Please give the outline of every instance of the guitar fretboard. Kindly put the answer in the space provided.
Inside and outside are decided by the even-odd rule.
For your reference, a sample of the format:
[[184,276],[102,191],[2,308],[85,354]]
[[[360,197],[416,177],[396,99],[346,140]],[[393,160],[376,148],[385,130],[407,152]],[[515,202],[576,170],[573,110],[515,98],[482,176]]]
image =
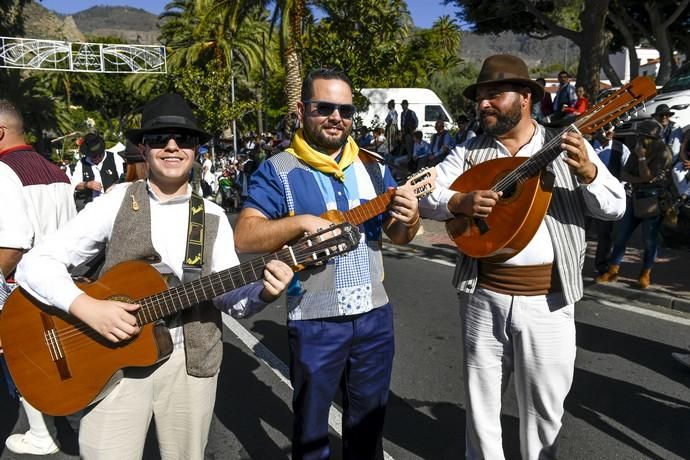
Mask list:
[[355,225],[359,225],[376,216],[386,211],[390,203],[395,192],[395,189],[390,189],[377,197],[343,213],[345,220]]
[[139,300],[140,308],[135,315],[140,326],[171,315],[204,301],[211,299],[229,291],[262,279],[265,266],[271,260],[275,259],[283,261],[290,266],[294,265],[294,261],[290,247],[274,253],[251,260],[231,268],[202,277],[198,279]]

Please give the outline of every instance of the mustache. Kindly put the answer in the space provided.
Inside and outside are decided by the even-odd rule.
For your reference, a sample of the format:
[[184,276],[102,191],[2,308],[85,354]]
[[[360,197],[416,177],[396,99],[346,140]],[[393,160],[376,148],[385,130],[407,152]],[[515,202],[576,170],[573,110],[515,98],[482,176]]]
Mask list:
[[480,117],[484,118],[484,117],[492,115],[495,116],[500,115],[500,112],[499,112],[495,110],[489,110],[491,109],[487,110],[481,110],[480,113]]

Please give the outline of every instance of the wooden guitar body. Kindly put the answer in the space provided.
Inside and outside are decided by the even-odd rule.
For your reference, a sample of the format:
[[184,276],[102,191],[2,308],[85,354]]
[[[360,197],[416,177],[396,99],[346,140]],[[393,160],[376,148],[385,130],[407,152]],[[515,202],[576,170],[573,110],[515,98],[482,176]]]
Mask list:
[[[542,173],[517,184],[515,188],[502,196],[487,218],[480,220],[460,216],[446,222],[446,230],[461,252],[471,257],[480,258],[490,257],[498,262],[511,258],[523,249],[529,242],[541,223],[550,203],[552,182],[549,175]],[[511,157],[494,159],[474,166],[457,178],[449,188],[454,191],[466,193],[476,190],[489,190],[502,178],[526,161],[525,157]]]
[[141,330],[139,334],[126,342],[112,343],[75,317],[59,309],[39,302],[22,288],[15,289],[9,297],[0,316],[0,329],[6,361],[15,384],[24,398],[41,412],[50,415],[66,415],[74,413],[102,398],[121,375],[121,370],[128,367],[149,367],[169,356],[173,349],[170,333],[161,320],[232,290],[262,279],[265,267],[271,260],[278,259],[297,271],[309,266],[322,264],[329,259],[353,250],[359,244],[360,234],[356,227],[345,223],[303,237],[293,245],[275,252],[170,288],[158,271],[145,262],[131,261],[116,265],[101,276],[97,282],[77,284],[83,291],[95,299],[120,301],[137,304],[141,307],[133,313]]
[[[151,323],[143,326],[140,334],[129,341],[117,344],[108,341],[72,316],[54,307],[39,303],[24,290],[10,296],[2,312],[0,324],[0,334],[4,344],[13,345],[5,347],[5,357],[13,379],[24,397],[36,408],[49,415],[67,415],[78,411],[98,399],[114,375],[122,368],[150,366],[167,357],[172,351],[172,343],[168,329],[159,323]],[[106,273],[97,281],[78,286],[93,298],[117,300],[135,303],[135,300],[166,290],[167,286],[160,274],[148,264],[134,261],[121,263]]]

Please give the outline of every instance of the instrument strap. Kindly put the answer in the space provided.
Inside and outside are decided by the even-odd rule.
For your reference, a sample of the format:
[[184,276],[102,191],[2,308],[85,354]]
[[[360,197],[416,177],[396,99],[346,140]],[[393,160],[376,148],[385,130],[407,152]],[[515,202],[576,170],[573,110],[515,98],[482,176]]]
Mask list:
[[189,211],[188,232],[185,257],[183,264],[183,273],[182,282],[186,283],[200,278],[203,263],[204,243],[204,225],[205,215],[203,199],[197,193],[192,192],[189,202]]
[[[385,191],[385,189],[382,175],[378,160],[381,158],[378,154],[360,149],[360,158],[371,180],[377,195],[382,195]],[[372,161],[365,156],[373,157],[376,161]]]

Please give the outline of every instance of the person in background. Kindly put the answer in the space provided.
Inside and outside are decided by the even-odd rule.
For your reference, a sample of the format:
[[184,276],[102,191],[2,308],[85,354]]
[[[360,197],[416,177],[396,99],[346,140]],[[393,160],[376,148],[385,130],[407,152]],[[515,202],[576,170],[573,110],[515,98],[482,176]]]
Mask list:
[[567,114],[572,115],[576,117],[582,114],[587,110],[589,106],[589,102],[586,96],[585,89],[583,86],[577,86],[576,91],[577,99],[574,104],[574,105],[563,108],[563,112]]
[[[438,163],[444,159],[445,157],[454,146],[452,135],[446,131],[445,122],[444,120],[437,120],[435,123],[435,127],[436,133],[432,136],[430,144],[430,153],[431,155],[428,162],[429,165],[433,165]],[[424,167],[421,164],[420,167]]]
[[400,117],[401,121],[401,134],[402,140],[401,151],[401,155],[406,157],[407,161],[411,162],[413,159],[414,133],[417,129],[418,125],[418,119],[416,113],[412,110],[408,108],[409,104],[407,100],[403,100],[401,104],[403,110]]
[[398,140],[399,136],[398,113],[395,107],[395,100],[391,99],[387,103],[388,111],[385,120],[385,130],[384,134],[387,141],[387,152],[391,155],[397,154]]
[[[535,101],[533,105],[532,112],[532,117],[540,123],[544,122],[546,118],[553,112],[552,99],[551,94],[545,90],[543,98],[539,101]],[[536,79],[536,82],[544,88],[546,87],[546,82],[544,78],[541,77]]]
[[455,136],[454,145],[458,146],[463,144],[471,139],[476,136],[476,132],[472,128],[472,124],[469,119],[466,115],[462,114],[457,119],[458,130]]
[[677,161],[674,163],[672,171],[672,176],[678,195],[682,202],[687,202],[690,195],[690,129],[684,135]]
[[[42,301],[76,317],[107,341],[117,344],[135,337],[141,331],[135,313],[141,306],[120,301],[92,297],[75,285],[68,272],[68,267],[85,261],[105,247],[104,273],[122,261],[143,260],[152,262],[155,269],[180,281],[196,278],[184,268],[191,208],[204,209],[203,240],[201,274],[205,276],[240,264],[234,249],[232,229],[222,209],[210,201],[192,195],[187,179],[199,145],[211,137],[198,128],[191,108],[179,94],[165,94],[144,105],[140,128],[127,131],[127,139],[140,146],[149,169],[148,179],[120,185],[88,206],[73,219],[26,254],[17,269],[17,280],[20,286]],[[222,358],[222,330],[221,311],[239,318],[257,312],[279,296],[292,277],[292,270],[283,262],[271,260],[262,272],[264,280],[232,290],[165,320],[172,338],[173,350],[167,360],[147,368],[126,368],[117,387],[85,412],[79,427],[80,458],[103,460],[141,459],[150,421],[155,418],[156,433],[162,458],[203,460],[215,402],[218,374]]]
[[[539,227],[522,250],[506,260],[489,257],[476,259],[459,252],[453,283],[459,295],[463,348],[463,373],[466,406],[466,459],[505,459],[502,444],[501,416],[502,398],[512,373],[518,406],[521,455],[523,459],[557,459],[557,441],[562,425],[564,402],[573,381],[576,351],[575,304],[583,296],[582,264],[586,246],[584,231],[585,214],[614,221],[624,213],[625,192],[619,181],[610,174],[589,145],[578,132],[567,132],[560,137],[562,153],[548,165],[554,177],[553,197]],[[475,102],[484,133],[455,148],[436,168],[436,190],[420,201],[421,215],[441,221],[457,218],[474,225],[494,212],[506,212],[495,207],[502,195],[493,190],[474,190],[466,193],[456,192],[449,188],[456,178],[474,166],[497,158],[534,157],[554,135],[531,118],[532,101],[542,100],[543,87],[530,78],[526,64],[518,57],[504,54],[486,57],[476,81],[464,90],[464,96]]]
[[79,150],[83,156],[77,163],[71,177],[71,182],[76,192],[75,196],[77,200],[77,209],[81,210],[84,206],[103,193],[110,187],[119,182],[124,173],[124,162],[120,157],[105,149],[105,142],[102,137],[94,133],[87,133],[84,138]]
[[[410,172],[416,171],[420,168],[426,167],[428,163],[432,160],[431,153],[431,147],[429,143],[423,140],[423,133],[420,131],[415,131],[413,135],[413,148],[412,161],[407,165]],[[406,157],[399,157],[404,161]]]
[[561,118],[566,114],[562,111],[566,107],[573,107],[577,100],[577,96],[576,91],[572,84],[569,81],[570,77],[567,71],[563,70],[558,75],[559,87],[553,100],[552,113],[552,118]]
[[[623,167],[627,162],[631,154],[629,148],[623,143],[614,138],[614,129],[605,130],[601,130],[596,133],[592,146],[602,162],[613,176],[620,180]],[[598,276],[607,272],[613,243],[612,238],[614,226],[614,222],[609,220],[593,219],[596,230],[597,238],[597,245],[594,262],[596,271]]]
[[661,137],[666,144],[671,150],[673,157],[673,162],[677,161],[683,138],[683,129],[670,119],[676,112],[671,111],[668,105],[662,103],[657,106],[652,116],[652,118],[662,125],[663,129],[661,135]]
[[133,182],[139,180],[145,180],[148,176],[148,168],[140,148],[128,140],[127,139],[125,150],[120,154],[125,162],[126,169],[124,182]]
[[[59,167],[46,160],[25,143],[23,117],[10,101],[0,99],[0,195],[3,205],[0,214],[0,311],[15,285],[12,276],[16,267],[29,249],[43,241],[46,236],[54,232],[76,215],[72,187],[69,180]],[[42,414],[17,393],[2,355],[2,344],[0,341],[0,365],[12,397],[19,397],[29,423],[29,430],[24,433],[10,435],[4,443],[10,451],[17,454],[46,455],[57,452],[59,448],[55,441],[57,433],[53,418]]]
[[383,214],[364,223],[361,242],[355,250],[319,268],[298,272],[288,289],[287,300],[290,377],[293,387],[292,459],[327,459],[331,457],[329,442],[329,410],[339,388],[343,396],[343,459],[371,460],[383,458],[382,435],[394,354],[393,310],[383,285],[381,236],[384,231],[395,244],[405,244],[413,238],[419,227],[416,197],[408,187],[397,187],[390,170],[359,149],[350,135],[355,111],[350,80],[342,71],[318,69],[310,71],[304,80],[298,109],[304,126],[295,135],[289,149],[273,156],[260,165],[252,177],[249,196],[237,221],[235,239],[238,251],[255,253],[278,247],[306,232],[329,227],[331,222],[318,216],[329,210],[347,211],[393,188],[392,203]]
[[[656,120],[648,119],[638,123],[636,130],[638,138],[632,154],[626,163],[621,174],[621,179],[632,185],[632,196],[628,201],[624,216],[615,228],[614,244],[607,272],[595,278],[598,283],[615,282],[618,278],[619,268],[625,254],[626,246],[634,231],[641,224],[644,249],[642,268],[638,280],[639,288],[647,289],[651,282],[651,271],[657,255],[658,240],[662,217],[659,200],[671,166],[671,152],[661,137],[662,127]],[[636,200],[652,199],[656,196],[656,206],[646,210],[636,206]]]

